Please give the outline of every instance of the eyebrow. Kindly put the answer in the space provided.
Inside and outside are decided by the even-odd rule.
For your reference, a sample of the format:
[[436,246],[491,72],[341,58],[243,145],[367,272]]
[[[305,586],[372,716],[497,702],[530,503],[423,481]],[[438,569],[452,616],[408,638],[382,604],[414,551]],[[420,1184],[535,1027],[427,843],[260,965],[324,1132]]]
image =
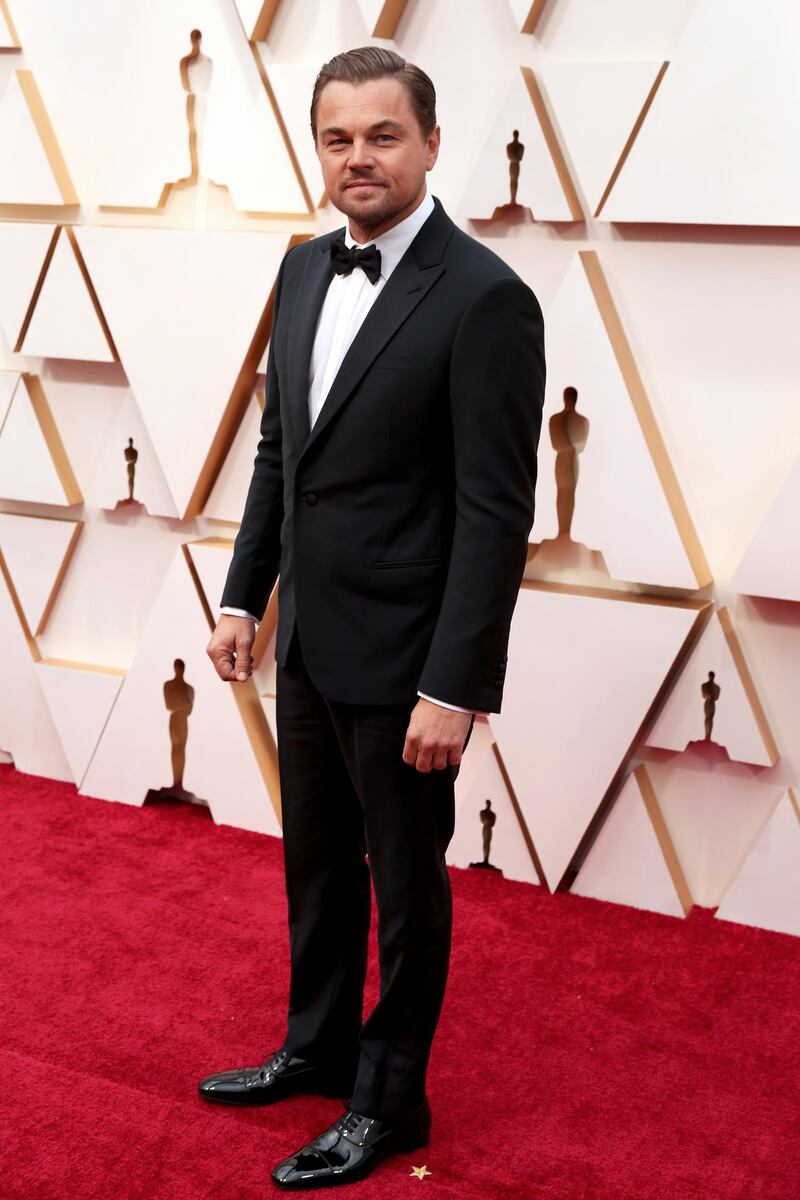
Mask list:
[[[372,124],[367,131],[369,133],[380,128],[388,127],[400,131],[405,131],[405,126],[399,122],[387,118]],[[332,127],[327,127],[320,131],[320,137],[324,136],[328,134],[347,134],[347,130],[341,127]]]

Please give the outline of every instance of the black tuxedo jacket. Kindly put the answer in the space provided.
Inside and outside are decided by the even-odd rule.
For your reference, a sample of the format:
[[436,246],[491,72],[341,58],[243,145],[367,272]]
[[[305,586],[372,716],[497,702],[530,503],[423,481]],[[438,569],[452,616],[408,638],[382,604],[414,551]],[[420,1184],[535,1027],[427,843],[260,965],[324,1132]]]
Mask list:
[[350,346],[310,433],[308,410],[308,370],[317,320],[333,272],[328,246],[344,227],[291,248],[283,258],[277,279],[267,368],[266,401],[250,486],[221,601],[261,616],[279,576],[276,659],[283,667],[296,621],[306,667],[319,692],[330,699],[355,704],[414,703],[417,691],[469,708],[500,712],[511,618],[523,573],[532,523],[545,379],[543,319],[535,294],[503,260],[456,226],[434,196],[435,207],[383,287]]

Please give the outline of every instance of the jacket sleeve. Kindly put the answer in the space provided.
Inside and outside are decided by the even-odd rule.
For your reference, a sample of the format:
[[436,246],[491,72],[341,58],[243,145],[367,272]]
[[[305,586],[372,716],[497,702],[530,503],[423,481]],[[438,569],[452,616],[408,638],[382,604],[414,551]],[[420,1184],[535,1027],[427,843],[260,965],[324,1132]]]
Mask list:
[[266,373],[266,401],[260,425],[260,435],[244,509],[219,605],[246,609],[261,621],[279,572],[281,549],[280,533],[283,519],[283,467],[279,385],[274,352],[275,340],[274,333],[278,317],[283,272],[290,250],[284,255],[277,277]]
[[511,620],[526,562],[529,533],[533,523],[538,448],[544,401],[545,373],[544,332],[541,309],[532,290],[517,276],[494,280],[466,307],[453,342],[449,379],[455,479],[455,525],[443,598],[417,689],[456,704],[489,712],[500,712]]

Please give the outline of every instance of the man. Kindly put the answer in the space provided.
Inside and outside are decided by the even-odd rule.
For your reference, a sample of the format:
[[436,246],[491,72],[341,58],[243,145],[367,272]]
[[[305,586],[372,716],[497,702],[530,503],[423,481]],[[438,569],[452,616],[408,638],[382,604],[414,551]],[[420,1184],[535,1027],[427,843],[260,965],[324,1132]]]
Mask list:
[[[545,371],[541,311],[532,290],[496,255],[457,228],[425,186],[441,143],[432,82],[422,71],[385,48],[366,47],[339,54],[321,69],[312,96],[311,125],[328,197],[348,219],[347,226],[292,248],[278,274],[267,370],[267,399],[250,487],[222,598],[222,615],[207,649],[222,680],[245,680],[251,675],[253,632],[279,576],[276,701],[291,958],[288,1028],[283,1044],[262,1065],[217,1072],[198,1085],[204,1098],[234,1104],[268,1104],[297,1092],[322,1092],[350,1101],[335,1123],[273,1169],[273,1182],[286,1189],[326,1186],[363,1178],[386,1155],[426,1144],[432,1116],[425,1088],[427,1062],[446,986],[453,907],[444,855],[454,828],[454,783],[476,712],[500,712],[509,630],[532,526]],[[361,1024],[370,912],[370,875],[378,905],[380,999]]]

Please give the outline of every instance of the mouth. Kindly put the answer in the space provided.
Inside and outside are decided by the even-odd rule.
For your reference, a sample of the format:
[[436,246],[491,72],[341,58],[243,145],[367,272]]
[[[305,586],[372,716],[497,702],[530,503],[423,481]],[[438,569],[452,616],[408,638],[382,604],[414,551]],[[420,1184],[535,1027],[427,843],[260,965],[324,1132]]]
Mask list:
[[371,182],[364,181],[362,182],[357,182],[346,185],[347,190],[356,189],[365,189],[375,188],[383,186],[382,184],[373,183]]

